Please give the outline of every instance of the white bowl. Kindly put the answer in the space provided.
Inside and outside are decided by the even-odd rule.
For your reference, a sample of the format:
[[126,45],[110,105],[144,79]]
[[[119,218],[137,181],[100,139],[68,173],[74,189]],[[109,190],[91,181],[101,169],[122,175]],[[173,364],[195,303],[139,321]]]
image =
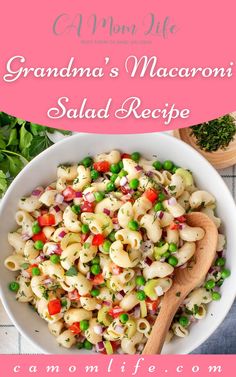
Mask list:
[[236,274],[236,259],[235,255],[236,245],[236,210],[234,201],[227,187],[219,175],[205,159],[193,149],[184,143],[168,135],[152,133],[153,134],[119,135],[109,135],[79,134],[61,141],[41,154],[25,167],[11,185],[2,202],[0,212],[0,238],[1,244],[0,276],[1,296],[5,309],[18,330],[44,353],[81,353],[87,351],[69,350],[63,349],[58,346],[54,337],[49,334],[46,323],[27,305],[16,302],[14,295],[8,289],[9,282],[13,280],[13,273],[3,267],[3,261],[10,254],[11,249],[7,241],[7,233],[15,229],[16,225],[14,219],[18,200],[24,195],[29,194],[37,185],[46,185],[55,179],[57,166],[61,163],[80,161],[83,156],[90,155],[110,150],[114,148],[128,152],[139,151],[148,158],[155,156],[162,160],[171,159],[178,165],[190,169],[194,174],[198,187],[208,190],[217,198],[217,211],[223,222],[225,233],[227,237],[227,265],[231,270],[231,277],[227,279],[221,289],[222,293],[222,300],[210,304],[206,318],[193,325],[188,337],[176,339],[164,347],[163,353],[179,354],[188,354],[206,340],[221,323],[232,305],[236,292],[235,278]]

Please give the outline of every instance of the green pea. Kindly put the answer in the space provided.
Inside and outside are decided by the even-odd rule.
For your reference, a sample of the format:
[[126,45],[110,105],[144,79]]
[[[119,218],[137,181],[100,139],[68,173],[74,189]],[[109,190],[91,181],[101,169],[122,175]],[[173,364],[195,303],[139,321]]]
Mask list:
[[35,249],[38,250],[42,250],[44,245],[43,241],[39,240],[37,240],[34,244]]
[[168,250],[172,253],[177,251],[177,245],[176,244],[172,242],[172,243],[169,244],[169,249]]
[[166,252],[162,254],[162,257],[166,259],[170,257],[170,253],[168,252]]
[[159,202],[155,204],[154,209],[155,212],[162,211],[164,210],[163,204],[160,202]]
[[83,347],[83,343],[82,342],[78,342],[76,345],[77,350],[78,349],[82,349]]
[[178,262],[178,259],[174,256],[170,256],[168,259],[168,263],[174,267],[177,266]]
[[81,320],[80,323],[80,328],[82,331],[86,331],[89,327],[89,321],[87,320]]
[[90,269],[92,274],[94,275],[98,275],[101,271],[101,269],[100,265],[96,264],[92,265]]
[[114,184],[115,183],[109,182],[106,187],[106,191],[109,192],[115,191],[116,188]]
[[120,322],[123,324],[125,324],[129,319],[129,318],[128,314],[124,313],[120,315],[119,318]]
[[121,169],[119,165],[119,163],[114,164],[116,163],[112,164],[111,163],[110,170],[111,172],[115,174],[118,174],[119,173]]
[[167,161],[164,161],[163,166],[164,170],[166,170],[170,171],[173,167],[173,162],[169,160],[165,160]]
[[157,170],[161,170],[162,168],[162,163],[161,162],[157,160],[158,161],[153,162],[153,167]]
[[50,261],[54,264],[58,264],[60,261],[60,256],[56,254],[54,254],[50,256]]
[[106,195],[102,192],[94,192],[94,195],[96,202],[99,202],[103,200],[105,196]]
[[138,286],[142,286],[145,285],[146,282],[144,277],[142,276],[137,276],[135,280],[135,281]]
[[184,327],[187,327],[189,325],[189,321],[188,317],[184,316],[180,316],[179,321],[180,325]]
[[134,178],[134,179],[131,180],[129,184],[130,188],[134,190],[136,190],[138,188],[139,184],[139,180]]
[[86,224],[82,224],[81,230],[83,234],[87,234],[89,231],[89,226]]
[[113,230],[108,236],[108,237],[111,242],[115,242],[116,241],[115,234],[116,232]]
[[208,290],[210,290],[214,288],[215,287],[215,283],[214,280],[210,279],[212,280],[208,280],[205,284],[205,288]]
[[161,202],[165,200],[166,198],[165,194],[161,192],[162,193],[159,193],[158,197],[158,201]]
[[139,227],[138,222],[134,220],[132,220],[128,222],[128,226],[130,230],[135,231],[137,231]]
[[120,160],[119,163],[120,169],[123,169],[124,165],[122,160]]
[[138,152],[133,152],[131,155],[131,159],[136,162],[140,162],[139,161],[141,157],[140,153]]
[[87,340],[85,340],[83,344],[83,347],[88,350],[92,350],[93,346],[94,345]]
[[128,174],[125,170],[121,170],[119,173],[119,177],[121,177],[121,178],[128,175]]
[[93,259],[92,259],[91,263],[94,264],[99,264],[100,263],[100,259],[99,256],[97,256]]
[[81,209],[80,205],[73,205],[71,208],[71,209],[77,216],[81,211]]
[[109,240],[105,240],[102,246],[104,252],[108,254],[110,250],[111,242]]
[[67,307],[68,302],[67,301],[66,299],[61,299],[61,306],[63,307]]
[[142,301],[146,299],[146,295],[144,291],[141,290],[136,292],[136,296],[139,301]]
[[97,297],[100,293],[99,289],[92,289],[94,290],[90,290],[92,291],[90,292],[93,297]]
[[217,258],[215,262],[215,265],[219,267],[224,267],[226,262],[225,258],[221,257],[219,258]]
[[20,287],[19,283],[14,281],[15,282],[11,282],[8,287],[9,287],[9,290],[13,292],[17,292],[18,291]]
[[93,162],[93,159],[90,157],[86,157],[82,160],[82,164],[85,165],[83,166],[87,168],[91,166]]
[[32,270],[32,276],[39,276],[40,275],[40,271],[38,267],[33,267]]
[[110,177],[110,181],[113,183],[115,182],[118,177],[118,174],[114,174]]
[[213,293],[212,291],[212,300],[217,301],[221,299],[221,294],[218,292],[214,291]]
[[221,277],[224,279],[228,278],[231,274],[230,270],[228,269],[222,269],[221,273]]
[[171,171],[174,175],[176,171],[179,167],[174,165]]
[[97,180],[98,179],[100,175],[98,171],[94,170],[91,170],[90,175],[91,175],[91,179],[93,180]]
[[38,234],[39,232],[40,234],[41,228],[38,223],[39,222],[35,222],[32,226],[32,230],[33,234]]

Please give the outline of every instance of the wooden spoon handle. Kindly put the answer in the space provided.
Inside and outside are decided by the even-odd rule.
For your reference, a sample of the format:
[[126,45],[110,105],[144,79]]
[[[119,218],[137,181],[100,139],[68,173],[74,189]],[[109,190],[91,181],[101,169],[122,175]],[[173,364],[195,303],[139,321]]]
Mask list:
[[184,293],[182,288],[181,296],[179,296],[178,286],[176,286],[176,289],[172,289],[169,291],[167,291],[162,300],[161,305],[160,311],[153,327],[150,335],[144,349],[142,353],[145,354],[160,354],[166,338],[169,329],[175,314],[183,301],[187,295],[188,292]]

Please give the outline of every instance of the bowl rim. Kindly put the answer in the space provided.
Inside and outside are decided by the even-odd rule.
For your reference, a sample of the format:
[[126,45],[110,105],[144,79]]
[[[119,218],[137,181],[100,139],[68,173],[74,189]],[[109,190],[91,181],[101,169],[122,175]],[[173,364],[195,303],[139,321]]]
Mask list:
[[[42,152],[38,155],[25,166],[10,185],[0,203],[0,219],[3,214],[4,209],[10,197],[15,185],[17,185],[31,167],[33,165],[41,160],[43,161],[48,154],[53,153],[53,151],[59,148],[63,144],[70,143],[70,139],[77,139],[79,140],[84,137],[96,136],[111,137],[135,137],[150,136],[153,134],[160,136],[164,139],[168,140],[175,139],[175,142],[182,145],[193,154],[197,156],[205,165],[217,175],[228,194],[228,199],[232,202],[230,203],[236,214],[236,204],[232,195],[229,189],[219,173],[211,164],[208,160],[192,147],[181,140],[176,138],[173,136],[164,132],[151,132],[153,133],[121,134],[103,134],[79,133],[63,139],[59,141]],[[7,298],[2,291],[2,284],[0,278],[0,299],[6,312],[13,324],[22,336],[41,351],[44,354],[51,354],[34,340],[34,338],[28,335],[20,324],[18,324],[17,317],[11,310],[9,307]],[[192,346],[188,347],[188,355],[207,340],[217,329],[224,320],[231,308],[236,297],[236,287],[234,294],[227,302],[221,315],[211,330],[204,335],[196,339],[192,342]],[[186,354],[183,351],[182,354]],[[82,353],[78,353],[79,356]],[[4,266],[2,265],[0,269]]]

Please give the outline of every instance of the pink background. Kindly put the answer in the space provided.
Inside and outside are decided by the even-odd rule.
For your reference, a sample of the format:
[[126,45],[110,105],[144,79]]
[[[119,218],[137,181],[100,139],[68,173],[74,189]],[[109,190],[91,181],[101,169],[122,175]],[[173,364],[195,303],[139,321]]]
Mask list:
[[[5,63],[14,55],[26,56],[28,66],[65,66],[71,56],[78,58],[78,65],[94,66],[102,64],[104,56],[109,56],[114,66],[123,67],[124,58],[131,54],[142,55],[158,55],[160,66],[228,66],[230,61],[234,61],[236,50],[234,45],[235,29],[235,0],[214,1],[199,0],[193,3],[188,0],[150,0],[146,1],[122,0],[117,1],[93,0],[82,1],[62,0],[42,0],[37,3],[31,0],[13,0],[4,2],[1,8],[0,34],[1,38],[0,57],[0,110],[40,124],[80,131],[102,133],[126,133],[147,132],[184,127],[217,117],[225,113],[236,110],[235,89],[236,75],[229,79],[169,79],[129,78],[122,67],[119,79],[104,78],[100,79],[21,79],[13,83],[4,83]],[[60,13],[76,14],[83,13],[85,18],[94,12],[100,17],[114,16],[117,21],[138,24],[141,29],[143,16],[151,12],[155,13],[162,21],[166,16],[170,16],[170,21],[177,25],[178,30],[176,34],[165,39],[155,36],[143,37],[140,32],[134,37],[107,37],[104,30],[92,39],[128,40],[129,44],[82,44],[81,39],[91,39],[88,30],[84,29],[82,37],[78,38],[74,32],[58,37],[52,34],[52,26],[55,19]],[[69,96],[71,106],[78,107],[83,97],[88,97],[90,103],[98,107],[102,106],[109,97],[113,97],[113,108],[118,108],[127,97],[138,96],[143,100],[143,107],[155,108],[163,107],[166,102],[173,103],[180,108],[188,108],[192,111],[190,118],[185,120],[178,119],[166,127],[161,120],[150,119],[144,120],[129,119],[121,121],[112,117],[106,120],[70,120],[66,119],[52,120],[47,117],[47,110],[56,105],[57,99],[62,96]],[[149,40],[149,44],[135,44],[129,43],[133,40]]]
[[[140,355],[132,356],[126,356],[122,358],[119,356],[100,356],[89,355],[77,356],[56,355],[52,356],[26,355],[9,355],[7,356],[0,356],[2,376],[7,377],[17,376],[22,377],[32,376],[43,377],[55,375],[59,377],[76,376],[97,376],[101,375],[105,377],[110,376],[130,376],[145,377],[149,376],[171,377],[178,376],[185,377],[196,376],[207,377],[205,376],[219,375],[222,377],[227,377],[231,376],[235,366],[235,356],[231,355],[197,355],[192,355],[144,356]],[[98,373],[85,372],[85,366],[98,366]],[[46,366],[59,366],[59,371],[52,373],[46,372]],[[209,366],[221,366],[221,371],[209,372]],[[31,366],[36,366],[37,371],[35,374],[34,369],[29,370]],[[76,370],[72,368],[73,373],[69,371],[69,366],[75,366]],[[135,374],[135,366],[137,363],[140,365]],[[15,373],[13,372],[15,366],[20,366]],[[124,365],[124,372],[120,367]],[[111,362],[110,371],[108,367]]]

